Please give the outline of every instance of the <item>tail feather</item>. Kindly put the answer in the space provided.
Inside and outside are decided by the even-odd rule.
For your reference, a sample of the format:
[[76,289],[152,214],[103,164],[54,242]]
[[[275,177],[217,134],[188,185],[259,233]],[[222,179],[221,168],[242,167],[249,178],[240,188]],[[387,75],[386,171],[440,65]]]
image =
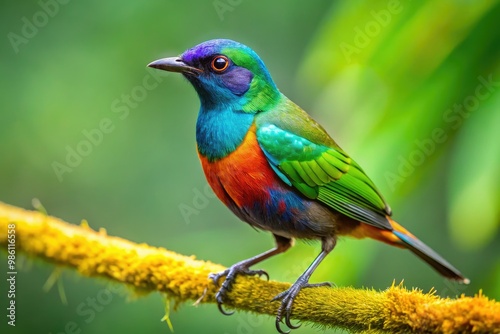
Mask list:
[[389,217],[387,216],[387,218],[393,230],[387,229],[383,229],[367,224],[361,224],[354,230],[350,232],[351,236],[359,238],[369,237],[397,247],[408,249],[431,266],[438,272],[446,278],[457,281],[464,284],[468,284],[470,281],[458,270],[442,257],[403,227]]
[[408,236],[402,233],[397,231],[392,232],[405,244],[407,248],[426,262],[442,275],[450,279],[458,281],[465,284],[469,284],[469,279],[465,278],[459,271],[442,257],[429,247],[419,240]]
[[389,219],[394,229],[392,232],[393,235],[397,236],[404,246],[431,266],[443,276],[461,283],[468,284],[470,281],[464,275],[441,256],[401,226],[391,219]]

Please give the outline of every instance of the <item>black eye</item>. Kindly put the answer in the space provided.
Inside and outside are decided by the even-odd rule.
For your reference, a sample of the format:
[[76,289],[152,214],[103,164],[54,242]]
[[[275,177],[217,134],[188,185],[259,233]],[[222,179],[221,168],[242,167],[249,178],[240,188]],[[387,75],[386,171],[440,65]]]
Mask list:
[[220,73],[224,71],[228,68],[229,64],[229,59],[226,57],[221,55],[219,56],[214,57],[211,63],[211,68],[216,72]]

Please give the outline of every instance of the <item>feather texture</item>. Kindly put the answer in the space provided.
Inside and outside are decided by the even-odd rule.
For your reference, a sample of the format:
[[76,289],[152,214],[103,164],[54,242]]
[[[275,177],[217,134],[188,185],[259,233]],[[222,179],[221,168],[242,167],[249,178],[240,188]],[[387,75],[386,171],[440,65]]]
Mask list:
[[[395,246],[409,249],[446,277],[463,282],[469,282],[464,276],[435,252],[390,218],[391,210],[374,184],[360,166],[342,150],[320,125],[303,110],[279,91],[260,57],[249,47],[230,40],[218,39],[202,43],[184,52],[180,57],[167,58],[151,63],[152,67],[182,73],[197,91],[201,104],[196,130],[198,152],[206,178],[219,199],[241,219],[254,227],[273,232],[277,237],[278,249],[240,263],[231,268],[248,273],[248,266],[268,257],[272,253],[287,250],[292,238],[318,239],[322,241],[322,252],[304,274],[308,277],[328,252],[332,250],[339,235],[349,235],[359,238],[370,237]],[[304,284],[300,278],[295,284],[293,299]],[[284,302],[279,311],[290,306]],[[213,67],[216,60],[221,67]],[[225,293],[223,285],[219,294]]]
[[289,131],[284,130],[271,123],[273,121],[268,117],[265,124],[261,125],[257,131],[257,139],[269,162],[280,178],[286,183],[292,185],[303,194],[308,197],[319,201],[351,218],[373,225],[379,228],[393,230],[385,216],[390,214],[390,209],[372,182],[357,163],[353,161],[349,156],[336,145],[328,146],[315,143],[297,134],[300,133],[300,123],[296,125],[295,134],[289,124]]

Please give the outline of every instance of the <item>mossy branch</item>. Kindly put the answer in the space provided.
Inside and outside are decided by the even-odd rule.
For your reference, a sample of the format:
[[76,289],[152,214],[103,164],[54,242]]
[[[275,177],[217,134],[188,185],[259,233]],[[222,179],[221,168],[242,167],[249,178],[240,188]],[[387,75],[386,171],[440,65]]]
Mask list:
[[[135,243],[116,237],[108,236],[105,230],[94,231],[85,224],[76,226],[36,211],[28,211],[0,203],[0,244],[6,249],[8,244],[7,232],[9,224],[15,224],[16,250],[57,264],[76,268],[82,275],[104,277],[143,290],[164,292],[178,301],[197,300],[205,294],[201,301],[214,303],[215,285],[207,279],[209,273],[224,270],[223,266],[182,255],[163,249]],[[462,296],[457,299],[441,298],[433,294],[425,294],[416,290],[409,291],[399,286],[393,286],[382,292],[366,289],[355,289],[347,287],[304,289],[294,303],[293,318],[329,327],[340,327],[356,332],[384,333],[407,332],[421,333],[425,332],[446,333],[468,332],[481,333],[500,333],[500,303],[489,299],[480,294],[473,297]],[[229,307],[261,314],[274,315],[278,306],[277,302],[269,302],[275,295],[288,288],[290,284],[263,280],[253,277],[239,277],[230,295]]]

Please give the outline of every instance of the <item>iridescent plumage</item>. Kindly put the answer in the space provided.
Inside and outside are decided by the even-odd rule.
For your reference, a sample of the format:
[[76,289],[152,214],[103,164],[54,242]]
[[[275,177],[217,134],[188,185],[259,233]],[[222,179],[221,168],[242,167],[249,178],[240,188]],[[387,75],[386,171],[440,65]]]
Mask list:
[[216,297],[221,311],[226,313],[221,306],[237,274],[267,275],[264,271],[249,269],[253,265],[292,246],[292,238],[315,239],[322,241],[322,251],[310,266],[288,290],[275,297],[282,302],[277,313],[276,325],[279,332],[282,319],[289,328],[297,328],[290,321],[293,301],[302,288],[327,284],[308,284],[309,278],[317,266],[334,247],[338,236],[347,235],[359,238],[370,237],[392,245],[411,250],[447,278],[464,283],[469,282],[458,270],[409,232],[390,218],[391,210],[374,184],[359,165],[344,152],[317,122],[278,90],[263,62],[255,52],[248,47],[230,40],[218,39],[202,43],[186,51],[179,57],[161,59],[150,64],[154,68],[183,73],[197,91],[201,104],[196,129],[198,152],[207,180],[217,196],[236,216],[254,227],[272,232],[276,240],[276,248],[234,265],[223,272],[211,276],[216,283],[225,275],[224,281]]

